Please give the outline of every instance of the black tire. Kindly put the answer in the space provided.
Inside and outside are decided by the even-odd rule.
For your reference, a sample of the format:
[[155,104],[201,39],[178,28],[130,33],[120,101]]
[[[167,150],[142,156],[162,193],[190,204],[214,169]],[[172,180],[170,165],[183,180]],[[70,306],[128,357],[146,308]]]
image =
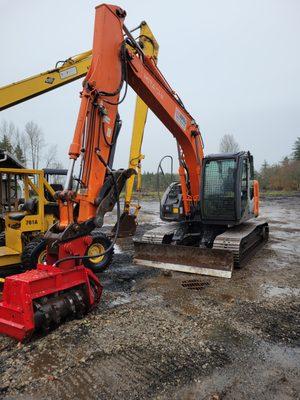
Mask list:
[[5,246],[5,231],[4,231],[0,233],[0,247]]
[[[100,261],[97,257],[88,259],[88,258],[83,259],[84,266],[90,269],[96,273],[102,272],[108,268],[113,260],[114,251],[113,247],[109,252],[100,257]],[[91,244],[86,251],[85,255],[92,255],[101,254],[111,246],[111,241],[104,233],[99,232],[92,233],[93,240]]]
[[41,237],[37,237],[32,240],[24,247],[21,258],[21,262],[23,269],[27,270],[34,269],[35,269],[38,263],[43,261],[43,255],[45,255],[46,249],[46,243],[45,239]]

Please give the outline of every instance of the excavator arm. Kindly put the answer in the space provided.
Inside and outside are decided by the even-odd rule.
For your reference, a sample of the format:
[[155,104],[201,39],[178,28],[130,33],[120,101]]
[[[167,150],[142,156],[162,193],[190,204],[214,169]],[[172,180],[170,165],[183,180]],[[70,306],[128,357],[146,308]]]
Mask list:
[[[86,77],[84,87],[81,95],[82,99],[73,140],[69,152],[71,162],[69,170],[69,178],[73,173],[75,162],[80,155],[82,170],[79,178],[80,185],[75,202],[79,205],[78,216],[76,222],[80,224],[90,220],[96,216],[102,189],[113,162],[114,147],[119,133],[118,105],[125,97],[128,83],[140,98],[158,117],[174,136],[178,143],[180,159],[180,175],[185,213],[189,215],[193,206],[199,201],[199,187],[203,149],[200,131],[195,121],[185,108],[179,98],[169,85],[157,67],[155,59],[146,55],[123,23],[126,13],[117,7],[104,4],[96,8],[95,27],[92,64]],[[65,201],[61,203],[62,229],[74,222],[73,214],[70,217],[71,206]],[[120,94],[124,85],[125,94],[120,100]],[[69,190],[69,181],[64,189]]]

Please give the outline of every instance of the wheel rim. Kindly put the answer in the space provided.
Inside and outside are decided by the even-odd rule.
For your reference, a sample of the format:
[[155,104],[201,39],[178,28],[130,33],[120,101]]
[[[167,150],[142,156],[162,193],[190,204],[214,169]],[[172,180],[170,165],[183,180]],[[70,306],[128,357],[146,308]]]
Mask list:
[[[105,252],[105,249],[103,245],[99,243],[93,243],[89,248],[87,254],[89,256],[96,256],[97,254],[101,254]],[[105,255],[101,255],[103,256],[93,257],[88,260],[94,264],[97,264],[101,262],[104,258]]]
[[37,262],[38,260],[38,264],[43,264],[46,260],[46,249],[44,250],[39,254],[38,258]]

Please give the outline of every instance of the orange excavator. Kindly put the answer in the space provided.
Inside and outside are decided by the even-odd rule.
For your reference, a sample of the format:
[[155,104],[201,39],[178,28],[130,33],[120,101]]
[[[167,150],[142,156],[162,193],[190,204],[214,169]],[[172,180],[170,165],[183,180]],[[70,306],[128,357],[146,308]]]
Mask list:
[[[96,8],[94,35],[91,66],[84,81],[78,118],[72,143],[69,150],[70,163],[64,190],[56,194],[59,205],[59,221],[46,233],[47,247],[46,262],[34,269],[6,279],[0,309],[0,332],[22,341],[38,330],[48,330],[68,319],[80,316],[86,313],[99,302],[102,290],[99,280],[92,270],[94,263],[89,262],[93,258],[110,258],[118,233],[118,221],[112,243],[100,230],[105,214],[117,204],[117,215],[120,222],[120,210],[119,195],[127,179],[135,173],[135,169],[113,170],[113,162],[115,147],[120,130],[118,106],[125,98],[128,84],[132,88],[168,129],[177,141],[180,166],[179,170],[180,182],[172,184],[163,197],[160,214],[165,221],[172,221],[165,233],[151,234],[136,243],[139,260],[146,258],[148,246],[164,248],[167,263],[173,263],[170,253],[176,249],[177,257],[182,253],[185,258],[193,252],[195,261],[202,251],[215,251],[220,262],[232,253],[224,249],[215,250],[211,248],[203,249],[204,244],[213,242],[228,230],[258,215],[258,185],[253,179],[253,160],[249,153],[243,152],[233,155],[204,157],[201,134],[195,119],[190,115],[177,94],[172,89],[158,68],[154,59],[144,54],[143,50],[124,24],[126,12],[118,6],[103,4]],[[251,239],[246,245],[252,247],[257,242],[264,240],[267,224],[263,222],[250,229]],[[76,188],[70,187],[75,168],[75,163],[80,158],[80,165]],[[98,252],[92,255],[89,251],[93,243],[99,243]],[[252,238],[253,230],[258,239]],[[151,259],[152,266],[158,260]]]

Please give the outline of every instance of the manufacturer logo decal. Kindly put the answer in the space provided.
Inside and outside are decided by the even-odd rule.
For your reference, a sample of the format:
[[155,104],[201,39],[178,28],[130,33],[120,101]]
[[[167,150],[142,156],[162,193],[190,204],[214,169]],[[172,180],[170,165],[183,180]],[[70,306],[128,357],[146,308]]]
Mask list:
[[183,114],[182,114],[180,110],[176,108],[175,111],[175,119],[179,126],[184,130],[186,129],[187,124],[187,120]]
[[159,86],[155,81],[155,80],[146,74],[144,72],[144,77],[145,81],[152,91],[154,91],[158,97],[159,96],[162,99],[164,99],[164,94],[161,90]]
[[62,71],[59,73],[61,78],[61,79],[65,79],[73,75],[76,75],[77,71],[76,67],[74,66]]

